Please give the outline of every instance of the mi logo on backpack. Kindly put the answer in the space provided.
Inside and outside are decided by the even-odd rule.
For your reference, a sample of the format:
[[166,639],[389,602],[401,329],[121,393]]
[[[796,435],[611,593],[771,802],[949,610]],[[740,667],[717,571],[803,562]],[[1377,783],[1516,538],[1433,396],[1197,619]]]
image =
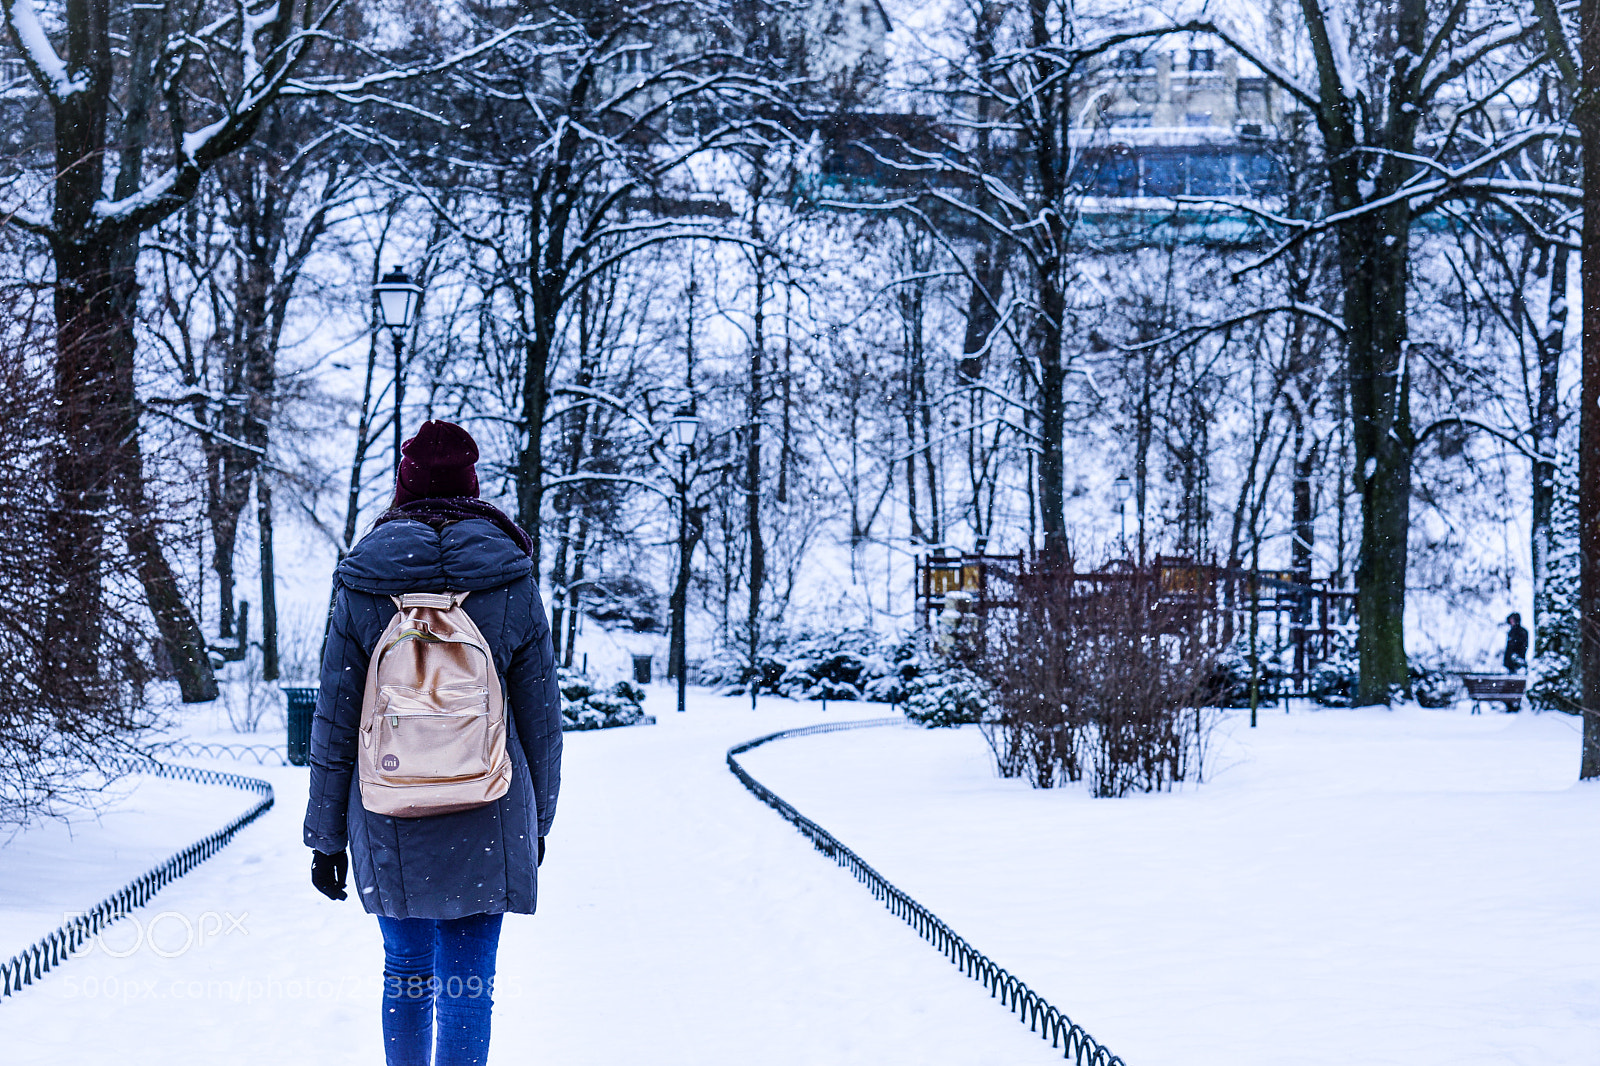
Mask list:
[[410,593],[393,598],[398,611],[383,633],[370,661],[362,707],[358,769],[363,807],[374,813],[399,817],[423,817],[470,809],[493,802],[508,792],[513,768],[506,749],[507,733],[503,692],[487,642],[462,606],[467,593]]

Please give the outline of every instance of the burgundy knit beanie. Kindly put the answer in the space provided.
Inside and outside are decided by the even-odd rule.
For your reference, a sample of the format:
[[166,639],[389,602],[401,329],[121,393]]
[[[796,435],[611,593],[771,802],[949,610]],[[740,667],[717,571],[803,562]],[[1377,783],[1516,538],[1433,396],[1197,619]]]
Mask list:
[[479,455],[476,443],[467,431],[458,425],[446,421],[430,420],[421,425],[416,435],[403,443],[394,504],[399,506],[420,498],[479,497],[479,485],[474,465]]

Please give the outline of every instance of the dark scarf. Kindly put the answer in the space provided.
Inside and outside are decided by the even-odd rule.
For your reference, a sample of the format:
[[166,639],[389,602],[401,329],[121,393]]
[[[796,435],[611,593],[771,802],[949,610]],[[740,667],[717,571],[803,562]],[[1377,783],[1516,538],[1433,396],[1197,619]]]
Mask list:
[[439,530],[449,523],[471,519],[484,519],[492,522],[512,539],[524,553],[531,557],[533,544],[529,535],[498,508],[480,499],[469,497],[428,497],[414,500],[391,508],[376,519],[374,527],[389,521],[404,519],[421,521]]

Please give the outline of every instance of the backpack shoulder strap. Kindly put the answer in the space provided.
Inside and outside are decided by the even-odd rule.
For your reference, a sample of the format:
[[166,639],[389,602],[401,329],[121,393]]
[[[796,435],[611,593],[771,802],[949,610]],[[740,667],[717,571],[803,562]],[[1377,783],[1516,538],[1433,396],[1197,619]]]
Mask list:
[[470,592],[445,592],[439,593],[411,592],[391,597],[398,610],[420,607],[449,610],[455,608],[465,601]]

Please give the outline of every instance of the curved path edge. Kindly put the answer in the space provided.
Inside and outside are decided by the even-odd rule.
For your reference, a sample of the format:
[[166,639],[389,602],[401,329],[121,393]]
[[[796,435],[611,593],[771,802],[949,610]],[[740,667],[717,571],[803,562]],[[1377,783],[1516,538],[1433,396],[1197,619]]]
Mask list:
[[764,744],[785,738],[853,729],[906,724],[903,716],[839,722],[782,730],[734,745],[725,755],[728,767],[747,789],[781,815],[814,843],[815,847],[869,887],[871,893],[967,975],[984,986],[1036,1033],[1080,1066],[1126,1066],[1122,1061],[1064,1014],[953,931],[949,926],[902,890],[897,888],[833,835],[753,777],[737,760],[738,755]]
[[116,920],[148,902],[163,887],[187,873],[219,851],[243,828],[274,806],[273,785],[263,779],[194,767],[131,759],[117,766],[125,773],[145,773],[152,776],[209,785],[221,785],[255,793],[260,797],[256,803],[221,829],[192,844],[123,886],[89,909],[66,922],[0,965],[0,1001],[33,983],[70,958],[82,946]]

